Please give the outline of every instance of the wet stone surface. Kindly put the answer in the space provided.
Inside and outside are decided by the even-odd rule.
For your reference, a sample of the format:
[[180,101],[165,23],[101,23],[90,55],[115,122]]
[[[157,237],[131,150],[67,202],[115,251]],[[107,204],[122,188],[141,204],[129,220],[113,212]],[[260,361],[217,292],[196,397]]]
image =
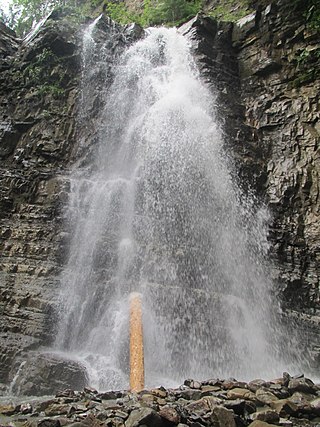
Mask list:
[[320,427],[320,386],[303,376],[291,378],[286,374],[281,378],[268,382],[256,380],[249,383],[239,382],[233,379],[200,381],[188,380],[177,389],[167,389],[163,387],[134,393],[127,391],[113,391],[101,393],[86,386],[82,391],[65,390],[57,393],[55,397],[45,398],[18,404],[9,403],[0,405],[0,426],[51,427],[71,426],[76,427],[156,427],[183,426],[198,427],[204,426],[223,427],[266,427],[274,425],[282,426]]

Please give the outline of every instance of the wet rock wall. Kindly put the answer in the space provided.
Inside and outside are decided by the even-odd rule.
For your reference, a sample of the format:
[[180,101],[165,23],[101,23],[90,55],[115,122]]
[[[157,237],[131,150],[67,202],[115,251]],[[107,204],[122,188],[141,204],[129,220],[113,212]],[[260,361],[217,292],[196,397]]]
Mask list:
[[48,342],[52,339],[53,298],[57,293],[59,272],[64,259],[63,246],[64,235],[61,223],[61,209],[66,199],[67,190],[64,176],[74,139],[74,107],[77,90],[79,68],[78,45],[74,28],[65,22],[52,20],[26,43],[15,38],[13,34],[4,27],[0,27],[0,85],[1,89],[0,102],[0,247],[0,339],[1,343],[0,362],[0,382],[7,382],[11,375],[11,365],[15,356],[23,351]]
[[[278,284],[279,297],[288,317],[292,319],[303,319],[304,325],[308,325],[307,339],[312,341],[314,350],[319,345],[317,329],[319,324],[320,295],[319,290],[320,233],[319,222],[320,207],[319,195],[320,153],[319,148],[320,132],[319,99],[320,80],[319,63],[320,56],[319,32],[306,22],[305,12],[287,1],[278,1],[240,21],[233,31],[233,46],[237,53],[241,86],[241,98],[245,107],[245,123],[251,130],[252,140],[260,153],[262,179],[259,186],[272,215],[272,221],[270,229],[271,252],[270,256],[275,264],[274,277]],[[258,173],[253,170],[253,177]]]

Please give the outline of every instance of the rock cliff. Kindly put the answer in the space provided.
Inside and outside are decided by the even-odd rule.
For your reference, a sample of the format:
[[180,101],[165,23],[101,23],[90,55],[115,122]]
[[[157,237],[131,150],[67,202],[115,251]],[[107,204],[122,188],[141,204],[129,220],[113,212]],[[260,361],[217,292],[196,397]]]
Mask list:
[[[280,0],[256,11],[236,24],[220,23],[206,17],[198,17],[181,29],[192,38],[195,52],[203,77],[218,91],[217,102],[228,151],[238,166],[239,176],[244,186],[257,194],[257,199],[268,204],[272,215],[270,227],[271,256],[274,267],[272,274],[278,285],[279,298],[288,318],[295,320],[306,336],[306,345],[317,355],[317,326],[319,322],[319,243],[320,239],[319,216],[319,138],[320,130],[319,107],[319,35],[307,25],[302,14],[291,10],[289,0]],[[92,122],[86,124],[77,122],[77,106],[80,101],[79,77],[81,70],[79,26],[54,13],[38,32],[21,42],[8,28],[0,25],[0,182],[0,247],[1,253],[0,300],[0,383],[6,384],[12,380],[24,352],[50,344],[53,340],[55,315],[59,286],[59,274],[66,260],[68,235],[63,218],[63,208],[68,195],[68,171],[78,161],[85,161],[91,150],[76,150],[79,140],[94,132],[94,110],[99,107],[99,98],[95,97],[91,109]],[[120,37],[116,44],[123,46]]]
[[289,323],[298,329],[302,326],[304,338],[319,364],[319,346],[317,335],[319,323],[319,174],[320,170],[319,153],[319,76],[319,34],[307,24],[301,10],[290,10],[290,2],[280,1],[261,8],[232,25],[227,23],[217,23],[206,17],[198,17],[181,29],[192,34],[195,41],[195,50],[203,75],[218,91],[217,102],[225,135],[227,148],[236,163],[242,185],[254,189],[259,204],[263,200],[268,206],[272,216],[270,226],[271,259],[274,267],[271,272],[278,285],[279,300]]
[[317,335],[317,327],[319,323],[319,262],[320,258],[319,245],[320,241],[319,216],[319,175],[320,171],[319,146],[319,90],[320,86],[319,61],[319,33],[307,24],[302,11],[290,8],[291,2],[281,1],[270,5],[239,22],[233,32],[233,44],[238,58],[241,95],[245,108],[245,123],[250,129],[252,136],[251,140],[258,153],[256,159],[260,157],[260,165],[252,171],[254,177],[260,169],[260,186],[272,214],[272,223],[271,227],[272,257],[275,261],[274,277],[279,284],[279,291],[282,304],[291,318],[302,316],[308,327],[310,335],[306,338],[314,342],[313,334]]
[[1,96],[0,152],[1,164],[0,180],[1,184],[1,210],[1,252],[0,311],[1,349],[0,382],[8,382],[12,362],[17,353],[50,342],[52,333],[52,301],[58,290],[58,275],[64,258],[62,243],[64,236],[61,224],[61,210],[67,191],[63,177],[73,147],[75,122],[74,115],[74,105],[77,93],[77,79],[79,72],[78,44],[75,28],[64,22],[51,19],[39,32],[24,42],[15,38],[13,34],[2,25],[0,29],[1,45],[1,72],[0,76]]

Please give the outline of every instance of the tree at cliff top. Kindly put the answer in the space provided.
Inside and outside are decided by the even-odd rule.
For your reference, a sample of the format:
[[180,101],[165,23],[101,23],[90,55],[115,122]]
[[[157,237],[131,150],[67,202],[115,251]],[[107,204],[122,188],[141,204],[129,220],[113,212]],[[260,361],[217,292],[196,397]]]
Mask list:
[[74,7],[78,6],[78,3],[82,3],[87,0],[12,0],[9,6],[9,13],[0,12],[0,17],[7,25],[15,30],[18,35],[22,37],[27,33],[55,7],[60,6],[64,7],[69,6]]
[[2,12],[1,16],[2,20],[10,27],[14,29],[19,36],[23,36],[38,22],[49,12],[52,7],[59,3],[59,0],[13,0],[9,5],[9,12],[7,13]]
[[142,7],[135,12],[129,9],[125,1],[105,0],[12,0],[8,14],[0,13],[0,18],[8,25],[15,30],[18,36],[22,37],[27,33],[43,18],[55,7],[69,8],[75,12],[78,19],[85,16],[91,16],[98,7],[103,8],[108,15],[114,20],[122,24],[136,22],[143,26],[155,25],[167,23],[177,24],[188,18],[197,14],[202,6],[204,0],[144,0]]
[[144,0],[142,8],[134,11],[134,12],[128,8],[125,2],[105,1],[105,9],[112,19],[120,23],[125,24],[131,22],[136,22],[145,27],[150,25],[169,24],[175,25],[197,14],[201,8],[203,1],[199,0]]

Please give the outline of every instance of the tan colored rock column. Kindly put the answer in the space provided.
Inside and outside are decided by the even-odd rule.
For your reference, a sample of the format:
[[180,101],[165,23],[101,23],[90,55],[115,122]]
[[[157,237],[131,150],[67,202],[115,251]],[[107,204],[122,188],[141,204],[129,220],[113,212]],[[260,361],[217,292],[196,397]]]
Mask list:
[[137,392],[142,390],[144,387],[144,359],[143,336],[142,313],[141,295],[137,293],[135,293],[130,296],[130,389]]

